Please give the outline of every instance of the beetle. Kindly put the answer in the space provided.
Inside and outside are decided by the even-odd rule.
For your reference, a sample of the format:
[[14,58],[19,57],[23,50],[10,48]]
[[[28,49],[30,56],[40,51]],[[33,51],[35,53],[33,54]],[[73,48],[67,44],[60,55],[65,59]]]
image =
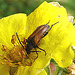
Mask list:
[[[45,52],[45,57],[46,55],[46,51],[38,47],[37,45],[40,41],[40,40],[46,36],[54,25],[58,23],[59,22],[57,22],[52,25],[51,24],[51,28],[48,24],[50,21],[48,23],[44,25],[38,26],[34,32],[26,39],[27,45],[26,43],[26,47],[25,49],[21,42],[19,38],[17,33],[16,32],[17,39],[18,37],[19,42],[26,51],[28,55],[29,54],[32,52],[35,52],[37,53],[37,57],[38,57],[38,53],[37,52],[41,52],[42,51],[37,51],[36,48],[37,48]],[[34,47],[35,51],[31,51]]]

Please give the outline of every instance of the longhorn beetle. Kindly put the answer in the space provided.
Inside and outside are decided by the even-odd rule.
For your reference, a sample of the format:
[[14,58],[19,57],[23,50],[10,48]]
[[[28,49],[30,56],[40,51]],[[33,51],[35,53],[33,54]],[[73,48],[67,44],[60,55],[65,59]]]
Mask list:
[[[35,52],[37,53],[37,57],[38,57],[38,53],[37,52],[42,52],[40,51],[36,51],[36,47],[37,48],[45,52],[45,57],[46,55],[46,51],[38,47],[37,45],[41,39],[45,37],[49,32],[54,25],[60,22],[57,22],[52,25],[51,24],[51,28],[49,25],[47,25],[50,21],[48,23],[44,25],[38,26],[34,32],[27,38],[29,39],[26,39],[27,45],[26,43],[26,47],[25,49],[21,42],[19,38],[17,33],[16,32],[17,39],[18,37],[19,42],[24,49],[26,50],[27,54],[30,54],[31,52]],[[31,51],[34,47],[35,51]]]

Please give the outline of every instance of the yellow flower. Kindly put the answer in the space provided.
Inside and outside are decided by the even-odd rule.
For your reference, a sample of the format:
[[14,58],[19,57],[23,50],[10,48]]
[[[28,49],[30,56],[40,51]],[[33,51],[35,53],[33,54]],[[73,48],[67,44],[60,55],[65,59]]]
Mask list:
[[[69,66],[72,62],[72,60],[74,56],[73,49],[72,51],[71,46],[74,45],[75,37],[74,33],[75,31],[75,30],[72,24],[68,21],[68,17],[66,11],[66,9],[58,4],[56,6],[56,3],[47,3],[46,1],[44,2],[29,15],[27,17],[26,14],[22,14],[22,13],[9,16],[2,19],[0,19],[0,49],[1,47],[0,54],[0,70],[0,74],[5,75],[37,75],[35,74],[42,75],[47,75],[44,69],[48,64],[51,58],[51,57],[55,59],[59,66],[64,67],[65,67]],[[39,47],[45,50],[47,55],[45,57],[44,51],[38,52],[38,58],[36,58],[37,56],[36,52],[32,52],[29,54],[27,54],[25,50],[20,43],[16,35],[16,31],[18,35],[20,40],[24,46],[25,48],[26,46],[25,39],[26,39],[35,31],[38,26],[42,25],[47,24],[50,19],[50,23],[47,25],[50,25],[51,28],[51,25],[59,21],[59,23],[55,24],[53,27],[45,37],[41,39],[41,40],[38,44]],[[41,50],[37,49],[35,50],[39,51]],[[35,49],[33,48],[32,50],[34,51]]]

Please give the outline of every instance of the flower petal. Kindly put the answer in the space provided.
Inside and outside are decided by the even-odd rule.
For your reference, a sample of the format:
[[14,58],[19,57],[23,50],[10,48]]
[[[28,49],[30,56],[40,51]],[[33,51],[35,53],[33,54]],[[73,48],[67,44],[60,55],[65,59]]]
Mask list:
[[21,66],[20,67],[19,65],[18,70],[15,74],[16,75],[31,75],[29,71],[28,73],[30,66],[25,66],[27,67]]
[[[34,75],[38,74],[49,64],[50,60],[51,57],[47,57],[45,56],[43,57],[38,58],[40,57],[38,57],[32,65],[33,66],[24,66],[26,67],[22,66],[19,66],[17,73],[17,75],[23,75],[21,74],[26,75]],[[46,60],[43,60],[44,59]]]
[[44,69],[42,72],[37,75],[47,75],[46,71]]
[[4,65],[0,64],[0,74],[3,75],[9,75],[9,67],[6,65]]
[[[13,36],[16,32],[20,34],[25,34],[25,30],[26,20],[26,14],[16,14],[14,15],[13,15],[0,19],[0,54],[1,56],[2,55],[6,56],[6,52],[1,50],[2,46],[2,45],[6,45],[9,49],[13,47],[13,45],[11,43],[12,34]],[[4,64],[3,66],[1,63],[4,63],[4,61],[2,61],[3,59],[0,55],[0,69],[0,74],[5,75],[9,75],[9,67],[6,65]]]
[[[53,47],[54,47],[54,52],[52,54],[53,57],[59,65],[60,67],[66,67],[72,64],[72,61],[74,57],[74,53],[71,47],[72,46],[72,44],[75,45],[75,35],[74,34],[75,34],[75,28],[73,27],[72,23],[69,22],[67,23],[68,22],[64,23],[66,26],[65,26],[61,24],[61,26],[58,28],[58,31],[54,31],[55,33],[54,34],[57,34],[54,37],[50,37],[51,39],[50,40],[51,40],[52,44],[49,45],[52,46],[53,43]],[[54,35],[52,34],[52,36]],[[54,40],[52,41],[52,40]],[[53,41],[55,41],[53,42]],[[54,39],[55,39],[55,40]]]
[[[58,24],[61,24],[59,23],[63,21],[64,23],[66,21],[67,23],[68,19],[67,14],[65,8],[64,7],[60,8],[61,7],[56,7],[50,4],[51,3],[43,2],[38,8],[33,11],[35,12],[32,12],[29,16],[28,14],[27,21],[27,27],[28,25],[27,29],[28,27],[27,31],[26,29],[27,33],[26,35],[29,35],[25,37],[28,37],[38,26],[43,25],[47,23],[48,23],[49,19],[50,21],[49,26],[50,24],[50,26],[55,23],[59,21],[60,22],[53,27],[56,27],[56,31],[59,26]],[[48,36],[46,36],[42,39],[41,39],[40,43],[40,47],[49,52],[46,52],[50,54],[49,55],[51,54],[53,50],[51,50],[50,42],[51,43],[52,43],[50,39],[50,36],[52,39],[53,35],[52,38],[50,32],[51,34],[51,30],[47,35]],[[56,35],[54,34],[53,34],[54,36]],[[53,43],[55,43],[54,41]]]
[[[2,44],[7,45],[7,47],[11,48],[12,44],[11,43],[11,39],[12,35],[16,33],[25,35],[25,38],[29,38],[28,37],[38,26],[48,23],[49,19],[50,21],[49,26],[50,24],[50,26],[55,23],[59,21],[59,23],[55,25],[52,29],[48,34],[46,37],[42,38],[38,45],[39,46],[46,51],[47,55],[45,56],[43,51],[41,51],[38,55],[38,57],[32,65],[33,66],[29,66],[23,67],[25,66],[19,66],[18,69],[17,73],[14,75],[18,74],[16,75],[35,75],[40,73],[44,67],[46,67],[49,63],[50,58],[51,60],[51,54],[55,60],[61,67],[65,67],[69,66],[72,62],[72,60],[74,56],[74,54],[71,48],[72,43],[75,43],[74,40],[75,42],[75,37],[74,32],[75,34],[75,29],[72,24],[73,23],[68,22],[68,19],[66,11],[64,7],[56,7],[50,4],[51,3],[43,2],[39,7],[26,18],[26,15],[24,14],[18,14],[7,17],[0,20],[0,39],[1,43],[0,41],[0,47]],[[26,20],[27,18],[27,22]],[[38,48],[37,50],[39,50]]]
[[3,43],[3,45],[5,45],[10,48],[12,46],[11,42],[12,34],[13,36],[16,32],[20,34],[23,34],[23,31],[25,35],[26,22],[26,14],[20,14],[22,13],[13,15],[0,19],[0,49]]
[[[36,65],[35,68],[33,67],[30,72],[30,67],[32,66],[28,66],[24,67],[25,66],[19,66],[18,69],[17,73],[14,74],[17,75],[36,75]],[[42,71],[37,75],[47,75],[46,71],[44,70]]]
[[[70,61],[66,63],[65,61],[64,64],[60,63],[58,63],[61,67],[65,67],[69,66],[72,62],[73,56],[74,58],[74,54],[71,48],[70,50],[69,47],[71,47],[70,45],[73,43],[75,43],[74,40],[75,42],[75,37],[74,32],[75,34],[75,29],[72,24],[72,23],[69,22],[68,19],[67,13],[65,8],[63,7],[56,7],[50,4],[51,3],[43,2],[38,8],[33,11],[35,12],[32,12],[29,16],[28,14],[27,21],[27,25],[28,27],[26,28],[30,28],[26,30],[28,35],[27,38],[34,30],[34,28],[35,30],[38,26],[46,24],[50,20],[49,26],[50,24],[50,26],[55,23],[59,21],[59,23],[55,25],[47,35],[43,38],[41,40],[39,44],[40,47],[44,49],[47,53],[48,54],[54,56],[55,52],[56,54],[57,55],[60,51],[60,55],[55,57],[54,58],[54,59],[60,57],[61,57],[62,61],[65,57],[66,59],[66,60]],[[70,54],[71,54],[71,55],[70,59],[68,56],[68,60],[66,57]],[[57,61],[58,61],[61,59],[59,58]],[[69,53],[66,52],[69,50]],[[31,30],[28,30],[30,29],[31,27]],[[39,55],[41,53],[40,51]],[[28,33],[29,31],[29,35]],[[65,52],[65,56],[64,54]]]
[[[36,73],[39,74],[42,70],[43,69],[47,66],[49,65],[50,59],[52,57],[48,56],[44,56],[41,52],[41,56],[40,54],[39,56],[32,65],[31,69],[29,70],[31,70],[36,67]],[[44,60],[43,61],[43,59],[44,59]]]

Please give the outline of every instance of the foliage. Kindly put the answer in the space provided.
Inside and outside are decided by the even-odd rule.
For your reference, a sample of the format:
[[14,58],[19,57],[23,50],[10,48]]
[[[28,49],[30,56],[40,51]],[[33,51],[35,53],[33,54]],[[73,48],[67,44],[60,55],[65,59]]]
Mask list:
[[67,0],[69,1],[65,0],[0,0],[0,18],[10,15],[17,13],[26,13],[28,15],[29,14],[36,8],[44,1],[50,2],[53,1],[57,1],[66,8],[67,8],[68,12],[69,13],[73,13],[71,14],[75,17],[74,11],[75,7],[74,9],[75,5],[74,2],[75,0]]

